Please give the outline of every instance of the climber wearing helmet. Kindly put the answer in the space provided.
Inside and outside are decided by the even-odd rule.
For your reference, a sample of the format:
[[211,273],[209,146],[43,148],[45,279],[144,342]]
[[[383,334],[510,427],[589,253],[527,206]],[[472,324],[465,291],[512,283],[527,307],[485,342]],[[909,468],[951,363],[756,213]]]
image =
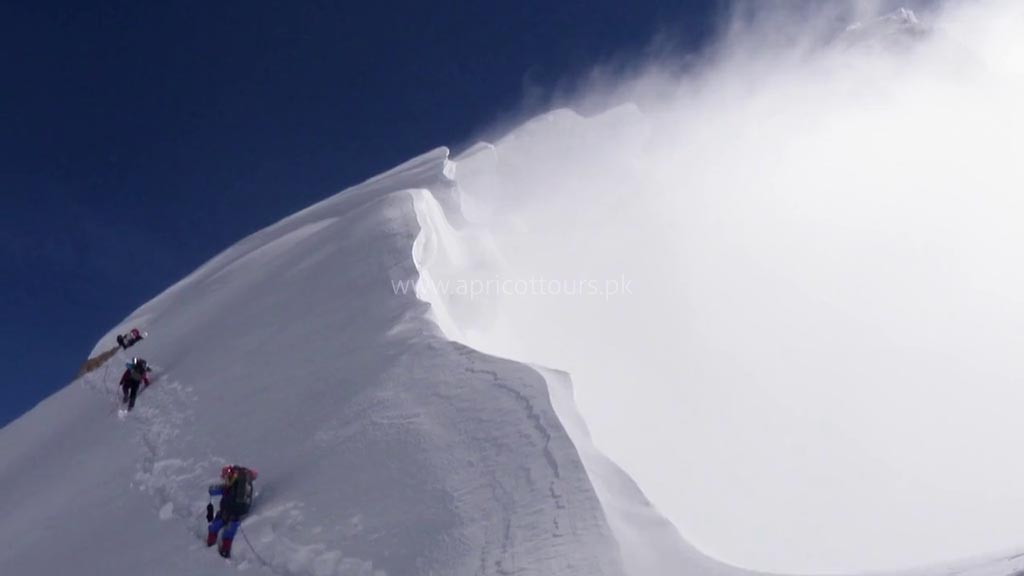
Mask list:
[[[258,477],[256,471],[234,464],[221,469],[221,483],[210,486],[208,492],[212,500],[207,506],[208,533],[207,546],[213,546],[217,541],[218,533],[225,527],[218,551],[222,557],[229,558],[233,540],[242,519],[250,510],[253,496],[252,482]],[[219,510],[215,516],[213,512],[212,496],[221,496]]]
[[122,376],[120,383],[123,393],[122,404],[128,404],[127,409],[130,411],[134,406],[140,385],[145,384],[148,388],[149,382],[147,375],[151,370],[144,359],[136,357],[132,359],[132,362],[126,364],[126,370]]
[[134,328],[126,335],[117,335],[117,342],[120,347],[125,350],[146,337],[146,333],[140,332],[138,329]]

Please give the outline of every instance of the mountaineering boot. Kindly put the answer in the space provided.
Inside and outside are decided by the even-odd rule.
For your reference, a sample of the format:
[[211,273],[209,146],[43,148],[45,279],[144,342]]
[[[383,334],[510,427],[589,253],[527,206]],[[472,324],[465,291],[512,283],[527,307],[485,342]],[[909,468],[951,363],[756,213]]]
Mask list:
[[217,543],[217,532],[209,531],[208,536],[206,542],[207,546],[210,547]]
[[218,550],[220,556],[226,558],[230,558],[230,554],[232,542],[232,539],[222,538],[220,546]]

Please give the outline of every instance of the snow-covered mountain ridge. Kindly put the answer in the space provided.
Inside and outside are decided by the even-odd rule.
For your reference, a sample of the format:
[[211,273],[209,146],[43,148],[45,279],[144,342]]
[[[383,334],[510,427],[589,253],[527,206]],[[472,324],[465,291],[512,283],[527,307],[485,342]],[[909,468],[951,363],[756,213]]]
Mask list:
[[[435,150],[285,219],[237,243],[130,315],[95,344],[94,355],[110,348],[116,334],[138,326],[151,336],[106,366],[76,381],[0,431],[0,574],[212,574],[239,571],[256,574],[383,575],[750,575],[704,556],[652,507],[632,479],[595,447],[575,406],[568,373],[485,354],[466,344],[478,341],[467,319],[486,319],[490,302],[395,288],[412,280],[487,277],[489,260],[503,257],[471,216],[497,169],[527,174],[532,131],[563,123],[638,126],[636,108],[626,106],[591,120],[563,110],[537,119],[495,146],[481,144],[452,161],[446,149]],[[205,488],[227,462],[258,469],[257,506],[246,521],[232,561],[226,563],[203,545]],[[141,395],[136,411],[123,421],[116,419],[116,383],[125,360],[136,353],[156,365],[155,383]],[[1001,576],[1024,571],[1024,555],[1010,553],[911,573]]]
[[[243,463],[260,471],[257,508],[242,525],[248,542],[236,544],[234,566],[264,574],[493,574],[588,575],[625,573],[624,560],[578,450],[554,410],[546,381],[535,368],[479,353],[444,337],[421,299],[392,289],[394,281],[418,277],[412,250],[419,235],[417,202],[453,205],[454,184],[446,149],[439,149],[290,217],[239,242],[136,311],[96,344],[94,355],[110,348],[115,335],[135,326],[149,331],[148,339],[65,388],[4,429],[0,437],[1,565],[5,574],[52,574],[75,569],[100,574],[190,574],[223,570],[223,561],[203,546],[205,487],[225,463]],[[115,416],[117,380],[128,355],[146,356],[156,368],[155,383],[141,394],[137,409],[123,422]],[[634,487],[632,513],[657,519]],[[571,411],[571,402],[563,397],[560,412]],[[663,520],[659,529],[675,534]]]

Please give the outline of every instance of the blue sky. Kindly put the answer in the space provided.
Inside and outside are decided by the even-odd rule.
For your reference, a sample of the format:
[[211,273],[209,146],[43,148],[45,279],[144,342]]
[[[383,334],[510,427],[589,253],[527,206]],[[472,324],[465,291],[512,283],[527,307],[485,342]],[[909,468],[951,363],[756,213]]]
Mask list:
[[657,37],[684,54],[707,38],[721,4],[714,1],[532,1],[501,2],[249,2],[5,2],[0,5],[0,125],[0,187],[4,206],[0,213],[0,339],[0,423],[7,423],[68,382],[97,339],[128,313],[238,239],[327,196],[437,145],[458,146],[495,122],[542,108],[548,96],[603,63],[640,61]]

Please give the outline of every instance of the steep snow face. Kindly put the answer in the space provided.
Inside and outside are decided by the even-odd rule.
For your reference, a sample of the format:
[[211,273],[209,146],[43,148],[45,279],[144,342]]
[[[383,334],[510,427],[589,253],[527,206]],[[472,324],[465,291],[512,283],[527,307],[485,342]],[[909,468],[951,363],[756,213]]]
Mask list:
[[[630,477],[595,448],[576,409],[568,373],[491,357],[465,345],[509,346],[479,322],[508,322],[487,293],[468,298],[457,285],[439,291],[442,280],[488,280],[510,251],[493,243],[491,232],[462,217],[459,206],[484,219],[486,185],[498,183],[493,146],[474,148],[458,166],[437,150],[282,221],[238,243],[135,312],[95,345],[94,355],[111,347],[115,335],[135,326],[149,331],[149,338],[53,396],[0,432],[0,570],[4,574],[217,574],[237,570],[252,574],[407,575],[751,575],[700,554],[653,508]],[[226,564],[203,545],[205,488],[227,462],[257,468],[257,504],[236,541],[233,560]],[[141,394],[136,410],[122,421],[117,418],[117,378],[130,354],[148,357],[156,368],[153,385]],[[1002,576],[1024,570],[1024,554],[1007,555],[909,573]],[[572,113],[542,117],[516,136],[553,123],[580,121]],[[606,116],[603,121],[629,124],[633,109]]]
[[[670,576],[683,573],[742,576],[745,571],[721,564],[702,554],[682,539],[673,525],[654,509],[632,479],[594,446],[586,426],[577,413],[569,374],[535,365],[546,381],[548,394],[562,424],[569,433],[579,453],[619,548],[627,573],[636,576]],[[421,297],[431,305],[431,316],[449,339],[486,347],[490,341],[474,330],[475,324],[467,319],[479,319],[496,311],[486,293],[487,274],[500,257],[487,231],[471,225],[452,227],[444,209],[427,190],[418,190],[414,192],[416,210],[421,230],[415,249],[416,261],[420,274],[416,286]]]
[[[237,463],[258,469],[257,503],[235,543],[233,563],[253,573],[380,576],[527,574],[550,576],[622,575],[619,550],[577,451],[553,410],[544,377],[528,366],[485,355],[443,337],[426,304],[401,283],[417,277],[413,249],[418,236],[417,195],[438,205],[454,202],[446,149],[431,153],[303,211],[241,241],[132,314],[97,344],[95,354],[111,347],[116,334],[135,326],[150,332],[147,339],[39,405],[0,433],[0,572],[7,574],[178,574],[223,572],[223,561],[204,546],[206,487],[224,464]],[[118,378],[129,355],[142,355],[155,366],[154,383],[140,395],[136,409],[122,421],[116,416]]]

